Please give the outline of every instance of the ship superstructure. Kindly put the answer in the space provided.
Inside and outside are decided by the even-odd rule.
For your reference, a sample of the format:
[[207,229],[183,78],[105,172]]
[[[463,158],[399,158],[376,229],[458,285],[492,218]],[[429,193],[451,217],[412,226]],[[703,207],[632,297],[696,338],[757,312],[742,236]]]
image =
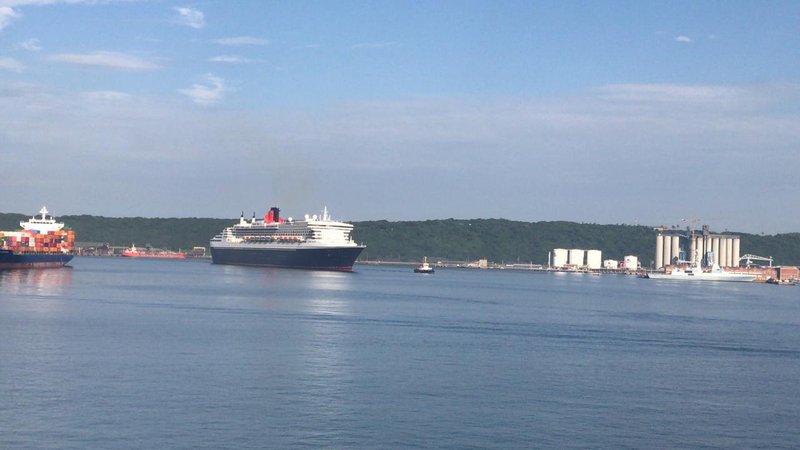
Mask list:
[[209,242],[213,263],[311,269],[350,271],[354,262],[365,246],[356,243],[352,237],[353,224],[331,220],[326,207],[320,216],[314,215],[305,215],[303,220],[285,219],[281,217],[279,208],[273,206],[263,219],[256,219],[255,214],[251,220],[245,220],[243,213],[237,224],[226,228]]

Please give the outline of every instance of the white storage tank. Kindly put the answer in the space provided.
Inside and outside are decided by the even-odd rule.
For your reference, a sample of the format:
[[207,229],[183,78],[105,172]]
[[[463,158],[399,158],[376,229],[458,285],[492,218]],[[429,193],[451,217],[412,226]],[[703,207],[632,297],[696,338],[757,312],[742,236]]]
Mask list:
[[567,263],[568,253],[568,249],[558,248],[553,250],[551,266],[555,268],[560,268],[564,267]]
[[663,268],[663,259],[664,241],[664,237],[662,234],[658,234],[656,238],[656,252],[655,261],[656,269]]
[[581,249],[569,249],[568,254],[568,264],[578,267],[583,267],[585,263],[584,261],[585,251]]
[[639,266],[638,257],[633,255],[628,255],[624,257],[624,268],[627,270],[631,270],[633,271],[638,270]]
[[600,269],[602,264],[602,254],[601,250],[588,250],[586,253],[586,264],[587,268],[592,269]]
[[603,263],[603,268],[606,269],[617,269],[619,264],[620,263],[616,260],[608,259],[610,260],[605,260]]
[[668,235],[664,236],[663,256],[662,267],[666,266],[671,265],[672,257],[672,237]]

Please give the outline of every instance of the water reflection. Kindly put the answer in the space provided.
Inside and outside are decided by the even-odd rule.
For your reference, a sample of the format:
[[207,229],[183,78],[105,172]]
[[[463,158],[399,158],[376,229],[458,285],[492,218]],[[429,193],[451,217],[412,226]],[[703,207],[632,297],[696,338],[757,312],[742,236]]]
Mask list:
[[73,268],[69,266],[58,268],[0,270],[0,291],[6,293],[14,295],[51,296],[56,296],[61,295],[65,289],[71,287],[73,282]]
[[313,271],[308,272],[307,285],[311,292],[310,298],[308,300],[308,312],[313,314],[328,315],[345,315],[351,313],[350,306],[349,295],[355,274],[340,272]]

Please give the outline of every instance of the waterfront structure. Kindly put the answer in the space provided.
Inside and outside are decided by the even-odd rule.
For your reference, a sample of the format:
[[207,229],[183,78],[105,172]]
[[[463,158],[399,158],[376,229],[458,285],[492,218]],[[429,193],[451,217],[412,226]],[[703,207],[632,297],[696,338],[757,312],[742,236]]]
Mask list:
[[585,263],[585,251],[581,249],[568,249],[568,265],[576,267],[583,267]]
[[556,268],[562,268],[567,265],[568,257],[568,250],[561,248],[557,248],[553,250],[552,255],[551,267]]
[[637,256],[631,255],[625,255],[623,262],[624,269],[631,271],[635,271],[639,269],[639,261]]
[[591,250],[586,250],[586,267],[591,270],[601,269],[602,263],[602,254],[601,250]]
[[703,225],[702,230],[694,230],[687,228],[686,230],[670,229],[663,227],[656,228],[655,269],[662,269],[668,266],[679,265],[699,265],[705,267],[710,267],[715,263],[721,267],[738,267],[741,248],[740,236],[736,235],[711,233],[707,225]]

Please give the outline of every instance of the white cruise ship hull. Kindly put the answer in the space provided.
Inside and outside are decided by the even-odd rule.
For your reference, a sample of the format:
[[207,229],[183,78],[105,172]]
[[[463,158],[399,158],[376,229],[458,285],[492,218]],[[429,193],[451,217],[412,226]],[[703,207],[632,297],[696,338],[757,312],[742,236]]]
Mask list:
[[722,272],[705,272],[701,273],[689,272],[682,272],[664,273],[648,273],[646,278],[664,280],[691,281],[706,281],[729,282],[751,282],[756,279],[756,275]]

